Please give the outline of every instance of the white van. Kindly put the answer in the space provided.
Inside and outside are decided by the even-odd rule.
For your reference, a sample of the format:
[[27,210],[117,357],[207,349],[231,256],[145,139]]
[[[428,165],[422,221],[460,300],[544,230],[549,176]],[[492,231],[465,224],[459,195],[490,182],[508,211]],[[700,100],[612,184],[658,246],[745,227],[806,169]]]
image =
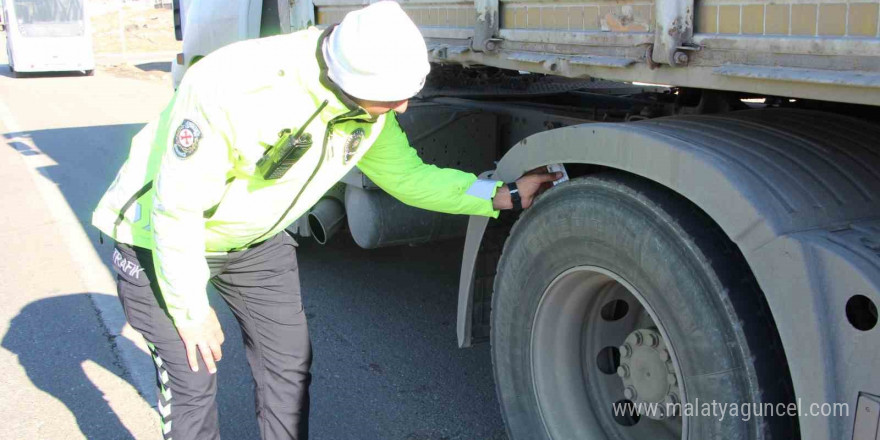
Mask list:
[[7,38],[7,52],[10,69],[16,75],[27,72],[80,71],[87,75],[92,75],[95,65],[90,28],[84,5],[84,0],[3,0],[3,12]]

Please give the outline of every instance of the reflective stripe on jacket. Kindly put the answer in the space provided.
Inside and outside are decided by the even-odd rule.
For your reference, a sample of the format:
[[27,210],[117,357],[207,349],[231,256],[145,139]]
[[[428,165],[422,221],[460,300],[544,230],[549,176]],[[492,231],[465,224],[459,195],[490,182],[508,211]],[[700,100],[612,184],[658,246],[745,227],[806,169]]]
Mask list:
[[[270,237],[300,217],[356,164],[377,185],[408,205],[446,213],[497,216],[490,200],[465,193],[478,178],[472,174],[422,163],[392,113],[373,118],[344,95],[328,78],[320,47],[326,34],[314,28],[296,33],[235,43],[217,50],[189,69],[170,103],[157,119],[146,125],[132,140],[129,156],[95,210],[92,224],[117,241],[152,250],[159,285],[169,313],[179,326],[201,321],[209,311],[206,290],[209,274],[205,254],[237,250]],[[314,114],[315,118],[305,129],[314,144],[279,180],[266,180],[256,171],[256,163],[285,128],[295,132]]]

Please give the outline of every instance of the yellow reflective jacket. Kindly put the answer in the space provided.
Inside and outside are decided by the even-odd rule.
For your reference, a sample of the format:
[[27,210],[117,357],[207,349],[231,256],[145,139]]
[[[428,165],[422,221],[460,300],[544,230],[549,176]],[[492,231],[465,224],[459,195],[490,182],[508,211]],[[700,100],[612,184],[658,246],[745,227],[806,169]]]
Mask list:
[[[393,113],[373,118],[350,100],[328,79],[321,49],[325,33],[313,28],[291,34],[239,42],[217,50],[190,68],[172,100],[158,118],[145,126],[132,140],[129,156],[93,213],[92,224],[116,241],[152,250],[159,285],[170,315],[178,326],[203,320],[209,309],[206,293],[209,271],[205,256],[240,249],[275,235],[301,216],[355,165],[384,191],[412,206],[446,213],[497,216],[490,200],[466,193],[477,178],[473,174],[424,164],[409,144]],[[255,167],[258,161],[285,128],[296,132],[314,114],[304,131],[312,136],[313,146],[278,180],[265,180]]]

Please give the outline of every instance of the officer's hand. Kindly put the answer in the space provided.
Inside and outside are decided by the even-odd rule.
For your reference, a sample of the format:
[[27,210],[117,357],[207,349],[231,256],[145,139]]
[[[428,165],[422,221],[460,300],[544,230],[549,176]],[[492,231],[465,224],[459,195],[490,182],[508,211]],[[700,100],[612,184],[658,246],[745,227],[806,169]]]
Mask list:
[[189,326],[178,326],[177,329],[181,339],[185,346],[188,362],[191,369],[194,373],[198,371],[198,356],[201,355],[208,369],[209,373],[213,374],[217,371],[215,362],[220,361],[222,356],[221,346],[225,339],[220,325],[215,313],[212,308],[205,320],[200,324]]
[[[531,171],[516,181],[517,188],[520,196],[523,209],[529,208],[537,196],[542,192],[552,186],[552,182],[563,177],[563,173],[545,173],[546,167],[542,167]],[[493,199],[493,208],[497,210],[504,209],[512,209],[513,205],[508,188],[505,185],[497,189],[496,195]]]

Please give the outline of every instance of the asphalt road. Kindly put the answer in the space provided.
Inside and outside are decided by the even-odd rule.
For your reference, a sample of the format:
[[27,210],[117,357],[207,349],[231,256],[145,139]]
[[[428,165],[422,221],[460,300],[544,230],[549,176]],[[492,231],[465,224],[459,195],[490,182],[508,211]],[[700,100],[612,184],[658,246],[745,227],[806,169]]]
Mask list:
[[[54,75],[15,79],[0,59],[0,236],[4,243],[0,253],[0,386],[4,390],[0,405],[5,438],[92,439],[159,438],[151,367],[139,336],[124,324],[108,264],[111,244],[98,244],[96,231],[89,226],[90,213],[127,154],[129,140],[171,97],[170,85],[162,82],[119,77],[100,71],[93,77]],[[365,251],[343,239],[325,248],[305,238],[298,251],[304,297],[314,349],[311,431],[313,439],[506,439],[494,392],[488,346],[462,350],[456,348],[455,325],[456,292],[462,242],[454,241],[419,247],[402,247]],[[254,417],[251,381],[236,323],[217,295],[211,294],[228,338],[219,368],[219,401],[222,437],[229,439],[258,439]]]

